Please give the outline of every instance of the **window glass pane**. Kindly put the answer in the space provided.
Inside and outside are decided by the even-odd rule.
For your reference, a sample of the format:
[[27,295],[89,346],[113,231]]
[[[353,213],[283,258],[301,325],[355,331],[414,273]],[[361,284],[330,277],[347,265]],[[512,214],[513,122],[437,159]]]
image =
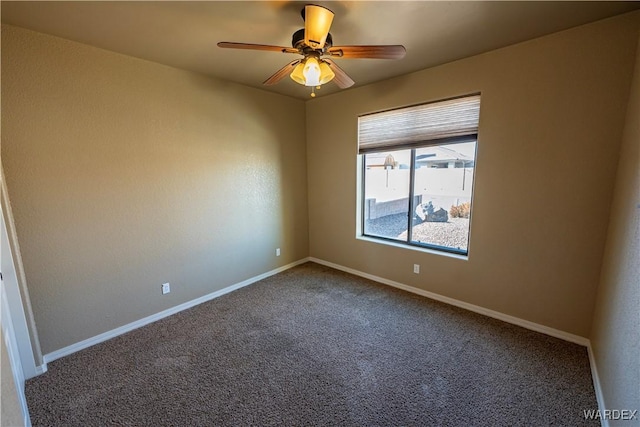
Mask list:
[[363,159],[365,168],[364,175],[364,234],[406,241],[406,235],[408,227],[409,197],[411,157],[411,150],[398,150],[366,154]]
[[425,147],[415,150],[415,174],[413,192],[416,198],[411,239],[412,243],[440,246],[466,253],[468,249],[470,216],[475,161],[476,141],[463,143]]

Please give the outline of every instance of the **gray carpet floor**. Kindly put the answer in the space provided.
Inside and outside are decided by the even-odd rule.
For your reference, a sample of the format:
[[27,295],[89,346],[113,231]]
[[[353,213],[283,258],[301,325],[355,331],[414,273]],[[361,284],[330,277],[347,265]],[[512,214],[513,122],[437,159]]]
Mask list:
[[201,305],[48,364],[48,372],[27,382],[26,391],[33,426],[95,426],[118,425],[153,426],[313,426],[557,426],[599,425],[597,421],[585,421],[582,410],[597,408],[586,348],[312,263],[306,263]]

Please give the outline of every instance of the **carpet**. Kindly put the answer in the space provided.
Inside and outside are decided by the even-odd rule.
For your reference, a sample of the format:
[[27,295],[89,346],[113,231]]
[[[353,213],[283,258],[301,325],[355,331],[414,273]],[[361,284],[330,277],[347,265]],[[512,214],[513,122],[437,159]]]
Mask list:
[[587,350],[583,347],[313,263],[306,263],[203,304],[50,363],[46,373],[26,382],[26,394],[33,426],[94,426],[117,425],[156,426],[492,426],[600,425],[598,421],[585,420],[582,410],[597,409]]

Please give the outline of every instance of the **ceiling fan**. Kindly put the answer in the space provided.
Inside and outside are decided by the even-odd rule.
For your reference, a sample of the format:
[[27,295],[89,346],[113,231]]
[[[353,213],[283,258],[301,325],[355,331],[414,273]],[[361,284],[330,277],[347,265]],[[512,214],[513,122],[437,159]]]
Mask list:
[[354,81],[330,58],[359,59],[369,58],[380,59],[402,59],[407,50],[401,45],[333,46],[333,40],[329,31],[334,15],[332,11],[324,7],[316,5],[306,5],[301,12],[305,24],[304,28],[294,32],[292,39],[292,47],[288,47],[231,42],[219,42],[217,47],[226,48],[256,50],[298,54],[304,57],[293,61],[283,67],[262,83],[266,85],[274,85],[288,75],[299,84],[312,87],[311,97],[315,96],[315,89],[320,89],[321,85],[333,80],[339,88],[344,89],[353,85]]

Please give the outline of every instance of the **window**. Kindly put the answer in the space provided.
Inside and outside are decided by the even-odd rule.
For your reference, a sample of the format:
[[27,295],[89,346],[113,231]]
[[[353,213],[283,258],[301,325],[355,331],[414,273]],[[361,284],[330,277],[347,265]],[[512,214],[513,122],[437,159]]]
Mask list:
[[400,243],[466,255],[468,250],[480,102],[480,95],[475,95],[366,115],[359,117],[359,152],[362,156],[363,173],[362,204],[362,235]]

